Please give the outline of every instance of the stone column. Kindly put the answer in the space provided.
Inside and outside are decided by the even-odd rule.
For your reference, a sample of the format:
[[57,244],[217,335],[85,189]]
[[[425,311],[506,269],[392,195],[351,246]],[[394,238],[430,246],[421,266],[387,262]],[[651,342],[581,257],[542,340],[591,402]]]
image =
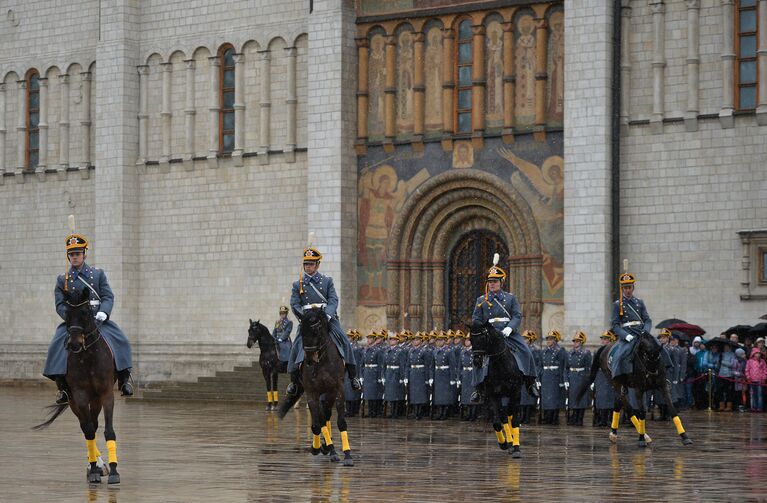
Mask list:
[[722,65],[722,106],[719,114],[720,124],[722,128],[730,128],[734,127],[734,62],[736,58],[734,44],[734,17],[735,15],[734,0],[721,0],[722,10],[722,18],[721,25],[723,28],[722,51],[721,57]]
[[472,122],[473,126],[472,141],[475,148],[482,148],[483,144],[483,135],[485,127],[485,96],[486,76],[485,53],[485,29],[484,25],[476,25],[472,27],[473,38],[472,43],[473,54],[472,71]]
[[409,268],[410,294],[408,309],[408,315],[405,321],[406,328],[413,331],[421,330],[421,322],[423,300],[421,296],[421,285],[423,280],[424,270],[424,264],[420,263],[411,263]]
[[116,300],[111,316],[129,337],[133,352],[133,377],[140,385],[142,361],[142,343],[145,337],[156,337],[159,343],[162,336],[141,333],[138,329],[138,300],[141,296],[139,281],[139,215],[140,197],[137,160],[139,77],[136,73],[140,43],[140,3],[133,0],[101,0],[102,10],[110,15],[101,17],[101,37],[96,46],[96,59],[99,68],[95,74],[95,108],[98,112],[98,126],[95,130],[95,231],[93,242],[98,265],[106,271]]
[[70,123],[69,119],[70,101],[70,95],[69,76],[66,74],[59,75],[60,95],[59,147],[59,162],[60,170],[66,170],[69,164],[69,129]]
[[286,48],[287,58],[287,69],[288,85],[286,101],[287,117],[286,143],[284,147],[284,153],[286,162],[295,162],[295,150],[297,142],[296,138],[297,118],[296,66],[297,64],[297,49],[293,47]]
[[270,50],[258,51],[259,58],[261,91],[260,108],[260,120],[258,158],[260,164],[266,164],[268,161],[268,155],[270,144],[271,96]]
[[314,0],[314,8],[308,53],[308,100],[307,107],[308,145],[307,180],[323,180],[320,184],[307,185],[306,221],[316,233],[316,244],[325,256],[322,265],[324,272],[333,278],[340,299],[340,316],[347,326],[354,318],[357,299],[357,158],[352,147],[355,137],[355,79],[358,72],[354,36],[356,31],[354,3],[350,0]]
[[665,59],[665,7],[664,0],[649,0],[653,21],[653,58],[651,63],[653,71],[653,107],[650,122],[651,131],[656,134],[662,132],[664,112],[664,72],[666,64]]
[[47,119],[48,115],[48,78],[39,78],[39,118],[38,127],[39,131],[38,160],[38,165],[36,171],[43,174],[48,164],[48,123]]
[[393,141],[396,134],[396,110],[395,105],[397,88],[396,87],[396,36],[387,34],[385,46],[385,86],[384,90],[385,96],[385,108],[384,112],[385,124],[385,142],[388,146],[386,150],[393,150]]
[[513,22],[502,22],[503,34],[503,91],[504,117],[503,140],[506,144],[512,142],[514,138],[514,132],[515,84],[513,43],[514,45]]
[[439,329],[444,328],[445,318],[444,292],[445,286],[444,276],[445,264],[443,260],[441,264],[435,261],[433,264],[432,277],[432,301],[431,312],[434,328]]
[[414,62],[413,85],[413,93],[414,105],[413,109],[414,117],[414,128],[413,147],[418,150],[422,150],[423,146],[422,142],[424,133],[425,109],[424,110],[425,97],[424,52],[424,44],[425,36],[423,32],[416,32],[414,35]]
[[4,174],[6,170],[5,142],[7,130],[5,121],[6,101],[6,84],[0,81],[0,185],[4,183]]
[[91,72],[81,72],[82,88],[82,105],[80,125],[81,127],[82,142],[81,161],[79,167],[82,170],[87,170],[91,163],[91,127],[92,123],[91,118],[91,88],[92,76]]
[[358,55],[358,65],[357,80],[358,84],[357,91],[357,140],[355,143],[358,155],[363,155],[366,151],[366,144],[368,136],[367,120],[369,92],[368,91],[368,79],[369,39],[366,37],[355,38]]
[[620,122],[623,129],[627,128],[630,119],[631,63],[630,37],[631,19],[631,13],[630,0],[622,0],[621,19],[621,59],[620,63],[621,73],[621,99]]
[[[185,161],[191,161],[195,154],[195,117],[196,113],[195,104],[195,59],[184,60],[186,69],[185,98],[185,107],[184,111],[185,117]],[[189,162],[189,168],[193,167],[193,163]]]
[[17,122],[17,154],[16,173],[19,178],[23,180],[23,171],[27,169],[26,162],[26,146],[27,142],[26,133],[27,109],[27,84],[26,80],[17,80],[17,87],[18,109]]
[[245,122],[245,101],[244,97],[245,81],[244,54],[234,54],[233,57],[235,64],[235,100],[233,106],[235,117],[235,131],[234,138],[235,142],[234,149],[232,153],[233,162],[235,166],[242,166],[243,162]]
[[148,153],[148,74],[149,68],[146,64],[138,66],[139,80],[139,111],[138,116],[139,120],[138,143],[138,159],[137,164],[143,164],[147,161]]
[[455,37],[455,31],[446,27],[443,31],[443,94],[442,105],[443,131],[442,146],[444,150],[452,150],[452,137],[454,130],[454,105],[453,107],[455,82],[454,78],[455,66],[454,41]]
[[161,63],[162,81],[162,91],[161,116],[162,140],[161,155],[159,161],[162,164],[167,164],[171,156],[171,123],[172,119],[171,104],[171,88],[172,62]]
[[209,167],[218,167],[219,140],[220,132],[219,126],[220,102],[220,59],[218,55],[209,57],[209,115],[210,119],[209,130],[209,141],[207,158]]
[[758,7],[758,26],[760,27],[757,53],[758,65],[758,79],[759,85],[758,92],[759,102],[756,111],[756,119],[759,126],[767,125],[767,0],[759,0]]
[[570,0],[565,11],[565,38],[567,42],[566,75],[579,77],[565,79],[564,158],[568,160],[565,175],[564,221],[565,333],[573,333],[576,328],[589,333],[601,333],[608,324],[611,314],[611,287],[615,284],[611,275],[612,251],[611,216],[612,184],[611,158],[612,104],[613,26],[614,0]]
[[684,119],[686,131],[693,132],[698,130],[697,118],[699,110],[699,66],[700,60],[699,56],[700,0],[687,0],[687,70],[687,109],[685,113]]
[[547,49],[548,33],[546,20],[542,16],[535,19],[536,27],[536,51],[535,94],[535,124],[533,129],[535,138],[539,140],[545,139],[546,114],[545,99],[545,95],[547,76]]

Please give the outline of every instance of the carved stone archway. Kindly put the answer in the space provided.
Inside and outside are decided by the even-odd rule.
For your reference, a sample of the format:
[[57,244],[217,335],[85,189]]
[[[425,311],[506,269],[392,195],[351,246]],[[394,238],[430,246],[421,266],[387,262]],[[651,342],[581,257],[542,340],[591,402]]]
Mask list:
[[538,228],[529,205],[510,185],[494,175],[473,169],[449,171],[432,178],[420,186],[402,208],[391,230],[387,266],[388,293],[387,308],[387,324],[389,329],[398,330],[404,327],[411,330],[440,329],[444,327],[445,315],[445,270],[448,254],[462,235],[472,230],[487,229],[496,233],[503,238],[509,250],[510,278],[510,289],[518,295],[522,306],[525,327],[540,330],[542,265],[541,248]]

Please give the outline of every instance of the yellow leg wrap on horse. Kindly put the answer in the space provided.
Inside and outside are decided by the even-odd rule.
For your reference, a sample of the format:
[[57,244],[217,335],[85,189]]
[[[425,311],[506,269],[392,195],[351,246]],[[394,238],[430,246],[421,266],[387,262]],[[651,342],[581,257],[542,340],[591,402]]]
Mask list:
[[267,397],[268,403],[271,403],[272,401],[272,393],[271,391],[267,391]]
[[643,436],[646,432],[646,419],[642,419],[641,422],[641,433]]
[[681,420],[678,415],[673,418],[673,422],[679,435],[685,433],[685,429],[683,428]]
[[102,455],[99,449],[98,448],[97,446],[96,449],[96,456],[99,457]]
[[506,439],[505,439],[503,431],[502,430],[500,431],[496,431],[496,436],[499,444],[503,444],[506,443]]
[[339,434],[341,435],[342,445],[342,450],[345,452],[350,451],[350,447],[348,439],[348,435],[347,431],[343,431]]
[[520,444],[520,428],[518,427],[514,427],[516,428],[512,428],[513,444],[515,446],[519,446]]
[[630,419],[635,428],[637,432],[637,433],[641,433],[640,428],[641,428],[640,424],[640,420],[634,415],[632,415]]
[[318,435],[313,435],[312,440],[312,448],[315,449],[319,449],[321,446],[320,436]]
[[611,426],[611,428],[617,430],[619,426],[620,418],[620,412],[617,412],[613,411]]
[[279,399],[278,391],[276,390],[272,392],[273,396],[273,401],[278,403]]
[[509,423],[504,423],[503,426],[503,430],[505,437],[509,443],[513,441],[513,437],[512,428]]
[[117,449],[115,440],[108,440],[106,444],[108,455],[108,463],[117,463]]
[[329,421],[326,422],[326,427],[328,431],[328,434],[332,436],[332,429],[331,422]]
[[326,445],[328,446],[333,445],[333,444],[330,431],[328,427],[327,426],[323,426],[321,430],[325,440]]
[[88,462],[96,462],[98,456],[97,454],[98,450],[96,444],[96,440],[95,439],[91,440],[86,440],[87,451],[88,455]]
[[513,415],[508,415],[507,418],[508,423],[510,424],[512,423]]

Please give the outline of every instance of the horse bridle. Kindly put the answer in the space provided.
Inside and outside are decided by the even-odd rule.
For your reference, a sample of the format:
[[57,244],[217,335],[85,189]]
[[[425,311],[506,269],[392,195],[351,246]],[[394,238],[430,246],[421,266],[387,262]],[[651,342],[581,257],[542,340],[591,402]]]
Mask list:
[[[71,353],[76,354],[86,351],[96,343],[101,338],[101,334],[98,325],[90,332],[85,334],[83,337],[83,344],[79,349],[75,350],[69,348],[69,343],[72,337],[71,330],[73,328],[79,329],[83,333],[83,328],[78,325],[72,325],[67,327],[67,338],[65,342],[65,346]],[[69,307],[74,308],[80,307],[90,302],[90,300],[86,300],[78,304],[73,304],[67,301],[66,303]],[[88,344],[88,338],[93,336],[94,334],[98,335]]]
[[[323,351],[329,342],[328,337],[326,337],[324,342],[318,346],[308,346],[304,345],[304,349],[305,353],[319,353],[319,357],[321,357]],[[316,333],[319,333],[319,329],[322,328],[322,322],[319,317],[316,322],[309,325],[312,330]]]
[[[651,371],[644,362],[642,358],[637,358],[636,361],[642,368],[646,378],[653,377],[657,376],[660,371],[660,352],[659,350],[657,356],[653,357],[652,360],[658,363],[657,367],[655,371]],[[643,333],[641,337],[645,338],[649,337]],[[651,357],[648,354],[647,359],[649,361]],[[646,355],[648,353],[642,353]]]
[[[481,356],[483,357],[487,356],[488,358],[502,355],[506,352],[509,351],[509,347],[505,344],[503,344],[503,349],[497,353],[487,354],[486,352],[479,350],[475,350],[474,352],[477,356]],[[482,334],[489,337],[489,332],[487,328],[481,328],[483,329],[477,333]]]

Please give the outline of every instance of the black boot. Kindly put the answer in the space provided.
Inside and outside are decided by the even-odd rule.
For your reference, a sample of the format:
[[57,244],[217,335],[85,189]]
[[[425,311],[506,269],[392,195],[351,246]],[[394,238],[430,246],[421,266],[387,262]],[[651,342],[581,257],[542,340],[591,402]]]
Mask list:
[[356,369],[356,365],[350,364],[346,364],[346,370],[349,377],[350,383],[352,390],[356,391],[360,391],[362,389],[362,385],[360,381],[357,377]]
[[525,384],[527,392],[532,398],[536,399],[540,397],[540,395],[536,381],[536,376],[525,376]]
[[62,405],[68,404],[69,398],[69,388],[65,376],[56,376],[55,380],[58,390],[55,404]]
[[286,389],[286,394],[289,399],[297,395],[298,391],[298,386],[300,382],[299,370],[296,370],[292,372],[291,371],[290,376],[291,381]]
[[118,381],[118,386],[121,392],[121,396],[132,396],[134,392],[133,387],[131,383],[132,379],[131,376],[130,369],[125,369],[117,373]]

